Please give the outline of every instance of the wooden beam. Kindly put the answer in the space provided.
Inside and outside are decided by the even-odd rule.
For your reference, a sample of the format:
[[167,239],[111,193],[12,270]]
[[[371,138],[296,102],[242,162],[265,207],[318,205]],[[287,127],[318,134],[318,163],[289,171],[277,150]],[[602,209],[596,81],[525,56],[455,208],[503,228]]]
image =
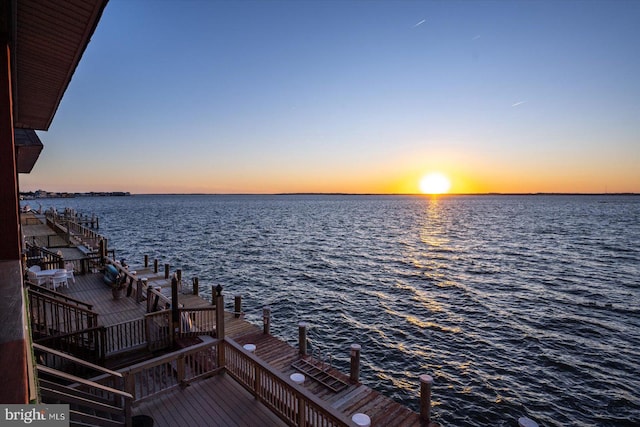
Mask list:
[[12,111],[13,107],[11,85],[11,73],[10,48],[8,44],[4,42],[0,58],[0,236],[0,260],[20,260],[21,243],[19,227],[19,197],[15,153],[13,121]]

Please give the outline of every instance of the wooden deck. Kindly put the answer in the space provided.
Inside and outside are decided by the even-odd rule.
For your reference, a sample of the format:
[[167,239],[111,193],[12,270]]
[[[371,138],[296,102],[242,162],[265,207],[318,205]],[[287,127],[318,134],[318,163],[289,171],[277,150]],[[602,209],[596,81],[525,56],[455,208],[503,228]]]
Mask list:
[[220,374],[208,379],[196,382],[183,389],[178,389],[164,394],[159,397],[142,402],[133,411],[134,415],[148,415],[154,418],[154,427],[169,427],[189,425],[193,427],[198,426],[244,427],[249,426],[287,426],[284,422],[258,401],[238,383],[226,374]]
[[[168,425],[281,425],[280,420],[254,398],[228,375],[218,375],[212,378],[200,381],[183,390],[169,392],[161,398],[142,403],[135,409],[134,413],[151,415],[159,426]],[[308,377],[304,384],[306,389],[349,418],[356,413],[366,413],[374,426],[422,426],[419,414],[383,395],[363,385],[349,383],[349,376],[330,367],[328,372],[346,382],[349,386],[337,393]],[[61,291],[77,299],[91,303],[99,314],[98,324],[106,326],[141,318],[146,312],[146,301],[137,304],[134,298],[123,297],[117,301],[113,299],[110,289],[102,280],[102,274],[89,274],[76,277],[76,283],[70,283],[70,287]],[[225,334],[241,345],[251,343],[256,345],[255,355],[286,376],[297,371],[290,365],[300,358],[297,349],[276,337],[263,334],[262,328],[234,316],[230,311],[225,316]],[[163,274],[154,275],[151,269],[138,270],[138,277],[146,277],[152,286],[161,286],[164,294],[170,295],[170,283]],[[180,303],[189,308],[210,306],[209,302],[197,296],[179,294]],[[258,411],[267,411],[268,417]]]

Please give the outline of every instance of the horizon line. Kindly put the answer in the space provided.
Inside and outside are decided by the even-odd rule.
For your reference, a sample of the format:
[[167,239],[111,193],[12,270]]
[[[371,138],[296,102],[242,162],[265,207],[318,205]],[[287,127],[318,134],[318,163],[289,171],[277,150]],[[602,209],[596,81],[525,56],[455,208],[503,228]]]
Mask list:
[[[86,194],[91,193],[106,194],[113,193],[133,195],[217,195],[231,196],[233,195],[242,196],[259,196],[314,195],[332,195],[355,196],[426,196],[433,197],[462,196],[528,196],[551,195],[565,196],[570,195],[581,196],[601,196],[616,195],[639,196],[640,192],[496,192],[474,193],[442,193],[438,194],[418,193],[361,193],[339,192],[288,192],[266,193],[214,193],[194,192],[142,193],[134,193],[126,191],[78,191],[74,192],[64,191],[47,191],[47,193],[60,194]],[[27,194],[46,190],[36,190],[34,191],[21,191],[20,194]],[[115,196],[113,197],[122,197],[121,195]]]

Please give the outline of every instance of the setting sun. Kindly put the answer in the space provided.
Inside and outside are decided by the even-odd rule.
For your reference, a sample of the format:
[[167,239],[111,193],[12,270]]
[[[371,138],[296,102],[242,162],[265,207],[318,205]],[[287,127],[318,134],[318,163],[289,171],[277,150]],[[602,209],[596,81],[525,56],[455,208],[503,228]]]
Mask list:
[[436,172],[425,175],[420,181],[419,187],[422,193],[427,194],[444,194],[448,192],[451,186],[450,180],[443,174]]

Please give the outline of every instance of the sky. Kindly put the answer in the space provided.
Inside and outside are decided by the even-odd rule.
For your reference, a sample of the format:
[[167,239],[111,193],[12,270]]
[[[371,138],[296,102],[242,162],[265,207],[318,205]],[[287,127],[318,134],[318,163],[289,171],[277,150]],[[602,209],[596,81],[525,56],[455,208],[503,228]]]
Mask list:
[[316,1],[110,0],[47,132],[38,132],[45,146],[31,174],[19,174],[20,191],[129,191],[133,193],[419,193],[421,177],[436,170],[449,178],[452,193],[521,193],[554,192],[587,193],[640,192],[640,1]]

